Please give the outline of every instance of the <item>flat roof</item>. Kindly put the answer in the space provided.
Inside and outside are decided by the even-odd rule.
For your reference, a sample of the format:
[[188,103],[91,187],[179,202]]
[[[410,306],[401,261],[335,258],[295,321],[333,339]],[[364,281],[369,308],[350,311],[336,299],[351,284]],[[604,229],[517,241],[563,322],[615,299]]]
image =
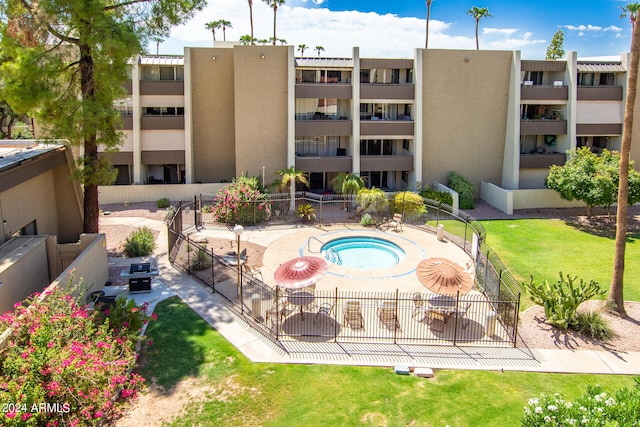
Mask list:
[[159,56],[153,55],[146,55],[140,57],[140,65],[184,65],[184,56],[180,55],[163,55]]

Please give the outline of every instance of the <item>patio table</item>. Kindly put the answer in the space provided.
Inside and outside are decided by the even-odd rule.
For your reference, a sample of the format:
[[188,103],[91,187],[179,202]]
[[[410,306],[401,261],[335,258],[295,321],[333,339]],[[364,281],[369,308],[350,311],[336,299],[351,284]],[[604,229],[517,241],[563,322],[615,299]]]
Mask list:
[[304,319],[303,308],[311,304],[315,300],[315,296],[311,292],[303,291],[296,291],[298,292],[293,292],[289,294],[287,298],[288,302],[292,304],[300,307],[300,312],[303,321]]

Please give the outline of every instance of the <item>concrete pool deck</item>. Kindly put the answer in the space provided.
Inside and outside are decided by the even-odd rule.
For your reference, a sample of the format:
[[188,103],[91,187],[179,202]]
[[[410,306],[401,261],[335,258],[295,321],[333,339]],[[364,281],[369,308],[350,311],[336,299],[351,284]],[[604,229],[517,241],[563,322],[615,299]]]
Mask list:
[[[398,365],[444,369],[495,370],[564,373],[613,374],[640,375],[640,352],[541,349],[493,347],[411,346],[363,344],[287,342],[282,348],[252,328],[244,319],[227,308],[224,299],[203,286],[193,277],[176,270],[169,262],[167,254],[167,227],[160,221],[138,218],[100,217],[101,223],[145,226],[160,231],[154,255],[144,260],[153,262],[160,269],[160,278],[153,278],[153,292],[146,294],[137,294],[137,300],[150,301],[154,304],[171,296],[177,296],[186,303],[249,359],[255,362],[351,365],[366,366],[393,366]],[[250,230],[243,234],[242,240],[266,246],[292,235],[297,230],[289,226]],[[127,266],[138,259],[109,258],[109,266]],[[226,229],[204,231],[221,238],[233,239],[233,233]]]

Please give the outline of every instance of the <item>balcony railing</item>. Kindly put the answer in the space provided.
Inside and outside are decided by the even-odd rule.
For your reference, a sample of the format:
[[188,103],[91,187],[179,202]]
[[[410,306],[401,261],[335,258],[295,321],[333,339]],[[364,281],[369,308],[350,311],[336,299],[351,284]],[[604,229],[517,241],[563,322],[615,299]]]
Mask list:
[[140,83],[140,95],[184,95],[184,81],[169,81],[171,80],[163,81],[155,81],[142,80]]
[[622,87],[618,86],[579,86],[577,89],[577,101],[621,101],[623,98],[623,92]]
[[415,88],[414,84],[374,84],[362,83],[360,86],[360,99],[376,99],[405,100],[411,100],[415,99]]
[[184,129],[184,116],[162,115],[145,115],[141,117],[141,130],[179,130]]
[[521,100],[551,100],[568,101],[568,88],[565,86],[555,85],[551,86],[541,85],[533,85],[531,86],[521,86]]
[[322,83],[297,83],[295,86],[295,98],[325,98],[348,99],[352,99],[352,88],[351,84],[346,84],[338,83],[334,84]]
[[296,120],[295,125],[295,136],[302,136],[325,135],[340,136],[347,136],[352,135],[352,121],[345,119],[321,119],[319,120]]
[[540,120],[530,120],[521,120],[520,129],[520,135],[559,135],[567,133],[567,120],[548,120],[544,119]]
[[539,154],[520,154],[520,168],[542,168],[546,169],[553,165],[563,165],[566,161],[566,155],[562,153],[543,153]]
[[303,170],[308,173],[311,172],[348,172],[352,171],[352,156],[296,156],[295,166],[297,170]]
[[360,128],[360,132],[362,136],[368,135],[375,136],[379,135],[382,136],[392,135],[409,136],[414,135],[414,122],[406,120],[367,120],[361,121]]
[[361,170],[370,171],[378,171],[382,170],[391,171],[412,171],[414,168],[414,155],[366,155],[360,157],[361,166]]

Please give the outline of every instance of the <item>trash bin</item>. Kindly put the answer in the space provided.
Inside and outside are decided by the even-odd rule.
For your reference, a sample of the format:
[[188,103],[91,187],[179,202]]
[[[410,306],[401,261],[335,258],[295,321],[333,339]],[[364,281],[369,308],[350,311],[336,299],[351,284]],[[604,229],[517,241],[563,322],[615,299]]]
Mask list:
[[439,224],[437,227],[437,240],[440,241],[444,241],[444,226],[443,224]]
[[260,321],[264,320],[262,309],[261,299],[259,294],[253,294],[251,297],[251,304],[252,314],[255,319]]
[[497,314],[494,312],[492,312],[486,315],[485,330],[485,335],[488,336],[494,336],[496,332],[496,324]]

